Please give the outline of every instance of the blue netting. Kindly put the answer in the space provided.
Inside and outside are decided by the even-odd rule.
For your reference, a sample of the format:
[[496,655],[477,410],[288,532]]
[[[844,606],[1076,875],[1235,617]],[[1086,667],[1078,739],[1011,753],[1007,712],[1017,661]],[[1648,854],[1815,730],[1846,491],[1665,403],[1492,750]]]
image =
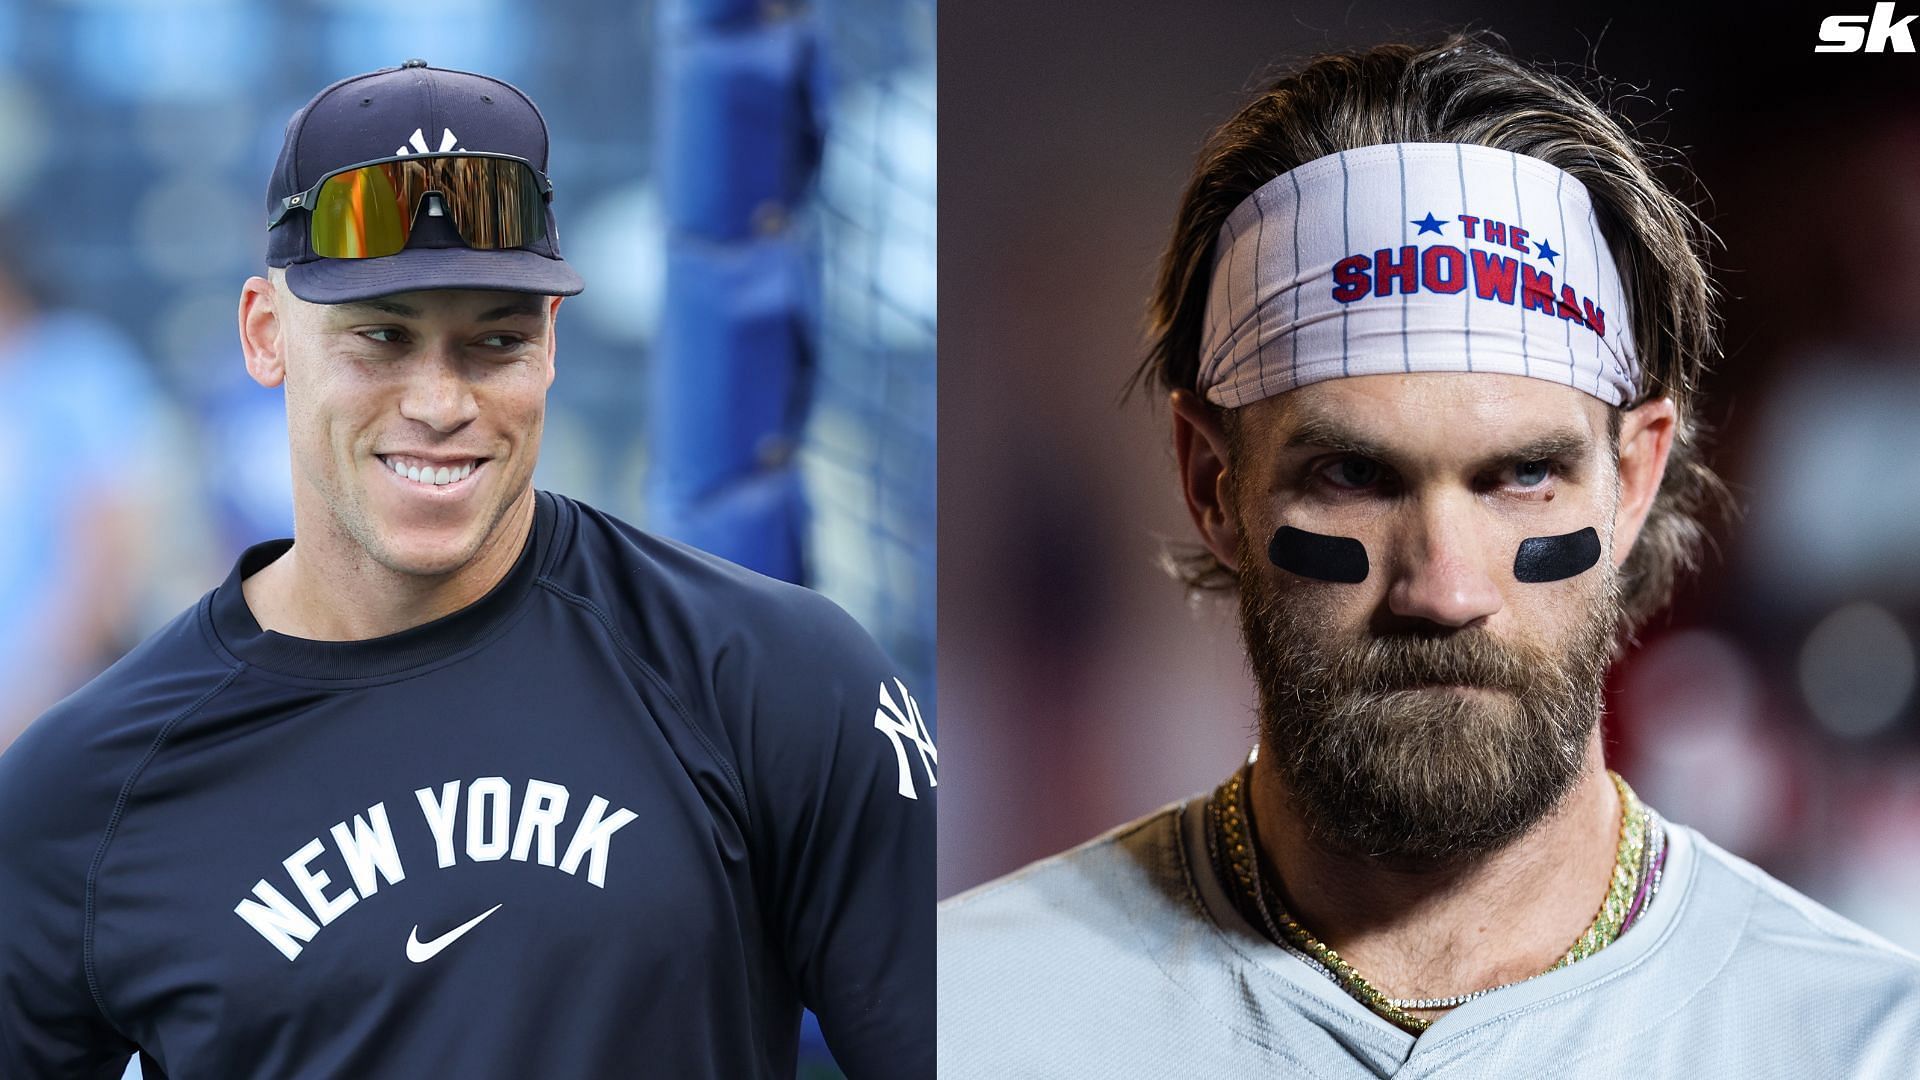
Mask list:
[[812,583],[859,617],[898,662],[930,722],[934,720],[935,564],[935,220],[935,5],[929,0],[824,0],[817,12],[824,62],[820,69],[824,138],[814,212],[822,251],[820,332],[812,411],[800,460],[814,511],[810,524]]

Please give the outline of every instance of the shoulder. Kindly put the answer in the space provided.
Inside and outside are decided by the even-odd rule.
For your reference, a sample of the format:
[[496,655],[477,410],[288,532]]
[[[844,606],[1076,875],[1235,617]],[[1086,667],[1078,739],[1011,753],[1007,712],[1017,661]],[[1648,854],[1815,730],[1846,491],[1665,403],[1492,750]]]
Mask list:
[[1183,804],[1175,804],[1114,828],[1071,849],[1037,861],[1004,876],[973,887],[940,903],[941,932],[965,933],[998,923],[1021,924],[1037,919],[1064,919],[1070,922],[1102,917],[1114,902],[1125,903],[1125,898],[1112,896],[1090,908],[1085,904],[1119,884],[1132,890],[1162,886],[1168,873],[1178,873],[1178,820]]
[[119,746],[155,733],[169,720],[189,710],[196,700],[213,690],[234,671],[238,663],[214,649],[205,621],[206,596],[147,637],[104,671],[51,708],[27,728],[8,753],[57,759],[63,752]]
[[123,784],[141,766],[171,726],[221,687],[235,668],[211,649],[200,621],[203,600],[168,623],[104,672],[44,713],[0,757],[0,849],[21,857],[83,842],[104,832]]
[[1688,917],[1702,938],[1715,936],[1715,925],[1734,921],[1738,926],[1706,994],[1696,998],[1683,1012],[1710,1030],[1726,1026],[1743,1032],[1743,1039],[1758,1046],[1789,1047],[1802,1061],[1846,1062],[1848,1076],[1903,1076],[1920,1055],[1920,958],[1829,909],[1689,830],[1699,866],[1689,902],[1699,907]]
[[833,764],[834,748],[848,738],[887,741],[874,734],[876,709],[892,705],[902,731],[924,732],[924,724],[888,657],[858,623],[830,600],[808,589],[774,580],[677,542],[649,534],[592,507],[556,496],[561,524],[555,529],[561,548],[543,569],[542,583],[599,622],[643,678],[666,690],[674,708],[736,768],[766,774],[792,771],[795,782]]
[[810,589],[771,578],[673,540],[651,534],[591,506],[556,494],[561,519],[571,519],[563,545],[542,577],[551,586],[598,606],[640,645],[663,651],[711,655],[714,651],[752,646],[815,654],[823,649],[871,645],[863,629],[833,602]]
[[1751,910],[1745,937],[1760,939],[1768,953],[1800,953],[1838,959],[1843,956],[1851,969],[1879,971],[1920,990],[1920,958],[1804,894],[1688,827],[1704,884],[1716,884],[1718,895],[1743,897]]
[[1235,983],[1232,962],[1198,895],[1184,835],[1183,805],[1154,812],[1074,848],[948,899],[938,907],[938,1037],[942,1072],[961,1077],[1022,1075],[1093,1076],[1230,1070],[1239,1045],[1233,1038],[1209,1039],[1207,1034],[1227,1035],[1209,1004],[1212,988]]
[[1114,829],[1083,844],[942,901],[938,908],[939,958],[942,982],[1018,984],[1085,978],[1088,972],[1146,959],[1150,944],[1169,925],[1191,924],[1201,916],[1180,834],[1181,805],[1172,805]]
[[1743,898],[1750,913],[1734,963],[1748,962],[1787,967],[1804,962],[1838,965],[1849,982],[1883,982],[1920,997],[1920,958],[1812,899],[1689,828],[1689,838],[1696,851],[1705,894]]
[[1661,891],[1650,910],[1647,939],[1637,927],[1627,938],[1624,981],[1610,979],[1612,945],[1593,959],[1599,977],[1588,985],[1613,987],[1609,1025],[1592,1026],[1593,1002],[1562,995],[1566,1009],[1541,1008],[1529,1015],[1542,1026],[1528,1040],[1543,1045],[1561,1045],[1567,1063],[1607,1061],[1635,1075],[1675,1074],[1704,1067],[1715,1076],[1844,1075],[1851,1077],[1909,1077],[1920,1054],[1920,960],[1707,840],[1696,830],[1669,822],[1670,847]]

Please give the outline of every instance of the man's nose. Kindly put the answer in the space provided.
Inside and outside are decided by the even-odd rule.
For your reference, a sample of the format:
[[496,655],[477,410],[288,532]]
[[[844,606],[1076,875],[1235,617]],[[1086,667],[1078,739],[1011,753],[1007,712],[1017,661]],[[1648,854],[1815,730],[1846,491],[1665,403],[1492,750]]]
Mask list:
[[1393,563],[1395,576],[1388,591],[1388,607],[1395,615],[1450,627],[1464,627],[1494,614],[1503,607],[1504,597],[1491,571],[1498,569],[1487,562],[1490,555],[1474,524],[1472,505],[1444,499],[1421,504],[1420,518],[1399,558]]
[[409,374],[406,391],[401,398],[401,412],[406,418],[423,423],[443,434],[449,434],[473,420],[478,414],[477,400],[463,372],[461,359],[445,346],[439,346],[417,357],[417,369]]

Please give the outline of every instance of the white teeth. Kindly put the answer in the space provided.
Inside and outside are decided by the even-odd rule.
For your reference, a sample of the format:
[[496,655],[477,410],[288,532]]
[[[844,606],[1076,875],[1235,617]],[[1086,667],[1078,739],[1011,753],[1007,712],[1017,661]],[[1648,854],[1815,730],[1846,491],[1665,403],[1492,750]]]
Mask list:
[[470,461],[457,467],[407,466],[396,460],[388,460],[387,463],[396,474],[414,482],[436,486],[442,486],[461,481],[470,475],[478,465],[478,461]]

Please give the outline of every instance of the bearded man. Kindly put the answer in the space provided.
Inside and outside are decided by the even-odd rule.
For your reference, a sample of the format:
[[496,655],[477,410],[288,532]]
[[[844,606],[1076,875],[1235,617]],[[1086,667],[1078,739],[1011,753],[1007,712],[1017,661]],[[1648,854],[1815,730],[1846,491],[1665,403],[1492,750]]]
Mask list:
[[1698,218],[1653,176],[1645,149],[1583,93],[1472,38],[1319,57],[1273,84],[1212,136],[1184,196],[1154,301],[1152,349],[1141,376],[1170,393],[1178,474],[1202,549],[1179,565],[1190,587],[1234,589],[1263,716],[1257,754],[1217,789],[955,898],[941,908],[939,1054],[942,1076],[1907,1076],[1920,1075],[1920,962],[1652,810],[1604,762],[1599,726],[1605,672],[1622,638],[1664,602],[1703,538],[1700,514],[1722,496],[1696,445],[1693,393],[1714,344],[1713,298]]

